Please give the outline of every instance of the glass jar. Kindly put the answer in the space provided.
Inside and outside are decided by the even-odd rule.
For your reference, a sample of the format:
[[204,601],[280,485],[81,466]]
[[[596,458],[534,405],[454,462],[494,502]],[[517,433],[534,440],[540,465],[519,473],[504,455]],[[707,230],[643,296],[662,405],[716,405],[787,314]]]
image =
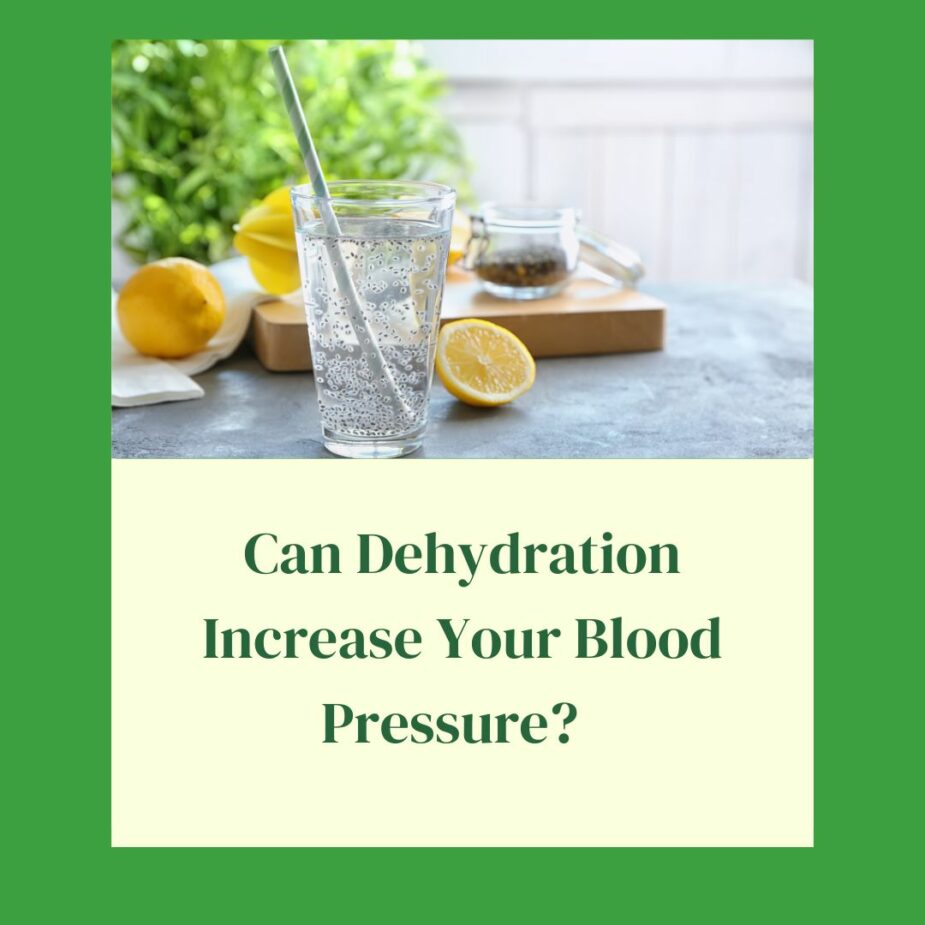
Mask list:
[[502,298],[524,300],[544,298],[557,294],[566,286],[576,269],[580,258],[600,277],[631,288],[643,274],[642,262],[633,251],[581,225],[578,212],[574,208],[486,203],[478,214],[472,216],[471,236],[463,265],[477,274],[485,291]]

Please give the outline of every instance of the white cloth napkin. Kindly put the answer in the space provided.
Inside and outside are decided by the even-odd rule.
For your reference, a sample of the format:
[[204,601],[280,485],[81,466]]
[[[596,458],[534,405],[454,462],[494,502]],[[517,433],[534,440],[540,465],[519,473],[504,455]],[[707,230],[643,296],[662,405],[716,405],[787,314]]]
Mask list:
[[111,373],[112,407],[125,407],[203,397],[204,391],[191,377],[203,372],[235,351],[246,334],[252,307],[267,296],[252,277],[246,259],[239,257],[220,262],[210,268],[222,288],[227,304],[226,316],[221,328],[202,351],[182,359],[168,361],[142,356],[123,338],[115,313],[116,293],[112,297],[112,368]]

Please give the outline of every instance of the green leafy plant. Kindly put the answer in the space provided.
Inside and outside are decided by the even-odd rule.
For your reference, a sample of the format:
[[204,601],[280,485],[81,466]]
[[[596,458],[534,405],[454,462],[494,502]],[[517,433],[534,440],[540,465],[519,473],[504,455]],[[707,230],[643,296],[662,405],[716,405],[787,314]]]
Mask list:
[[[247,208],[276,187],[303,179],[304,168],[284,109],[278,95],[266,52],[270,41],[159,41],[119,40],[112,45],[112,169],[114,197],[127,204],[127,223],[118,240],[127,251],[142,260],[179,255],[210,263],[229,254],[234,224]],[[445,88],[441,75],[426,65],[417,46],[406,41],[305,41],[284,43],[322,163],[329,178],[432,179],[451,183],[466,195],[466,164],[459,136],[435,105]]]

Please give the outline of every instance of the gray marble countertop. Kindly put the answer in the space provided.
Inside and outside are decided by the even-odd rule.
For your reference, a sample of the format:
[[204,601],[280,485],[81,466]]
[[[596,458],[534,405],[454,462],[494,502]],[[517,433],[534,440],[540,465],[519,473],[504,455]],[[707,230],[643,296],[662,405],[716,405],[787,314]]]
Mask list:
[[[483,410],[467,407],[448,395],[435,375],[426,445],[415,457],[469,458],[764,458],[813,456],[813,330],[812,289],[792,282],[781,286],[645,286],[669,304],[667,346],[663,352],[539,360],[534,389],[509,407]],[[244,344],[236,355],[196,378],[206,392],[202,399],[113,410],[112,453],[115,458],[301,458],[329,456],[320,441],[320,423],[311,373],[267,373]]]

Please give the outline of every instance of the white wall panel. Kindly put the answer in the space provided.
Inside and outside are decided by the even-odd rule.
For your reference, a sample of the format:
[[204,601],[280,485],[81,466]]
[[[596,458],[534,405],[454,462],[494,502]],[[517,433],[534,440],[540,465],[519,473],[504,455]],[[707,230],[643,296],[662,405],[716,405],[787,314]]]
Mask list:
[[802,262],[801,250],[806,245],[800,222],[806,211],[801,203],[803,178],[804,140],[799,133],[769,130],[744,133],[738,136],[738,187],[736,201],[736,262],[734,279],[769,281],[798,275]]
[[[735,66],[736,42],[712,40],[432,40],[423,42],[427,56],[453,80],[547,81],[552,80],[718,80],[729,76]],[[741,53],[747,65],[761,72],[761,62],[773,56],[773,49],[763,49],[749,57],[745,51]],[[811,57],[811,42],[770,44],[798,44],[803,48],[785,52],[791,57]],[[755,58],[759,64],[749,64]]]
[[530,198],[528,148],[526,134],[518,122],[467,121],[457,124],[466,147],[467,154],[474,166],[472,185],[481,200],[514,200],[525,201]]
[[797,86],[732,88],[724,86],[680,87],[628,87],[615,85],[600,87],[539,87],[529,94],[528,122],[548,128],[575,128],[708,127],[723,128],[805,124],[812,120],[812,91],[809,87]]
[[667,182],[669,175],[670,138],[664,133],[642,132],[622,132],[607,134],[602,167],[600,190],[596,196],[603,208],[599,227],[625,243],[630,243],[640,253],[650,277],[664,276],[668,268],[668,253],[666,236],[668,213],[668,195]]
[[756,40],[740,40],[731,42],[730,66],[728,76],[734,79],[749,80],[813,80],[813,43],[808,41]]
[[450,76],[451,90],[444,108],[460,129],[476,168],[474,186],[479,199],[532,200],[576,205],[588,224],[640,250],[652,280],[766,281],[796,277],[812,281],[812,205],[813,47],[809,41],[644,42],[444,41],[423,43],[428,54]]
[[737,176],[736,137],[730,132],[698,131],[680,131],[673,136],[671,175],[669,179],[670,199],[670,223],[668,229],[668,257],[666,265],[666,278],[690,281],[707,281],[728,280],[734,277],[736,267],[734,246],[736,213],[735,193]]
[[560,133],[537,132],[533,137],[532,176],[532,197],[535,201],[547,204],[574,205],[581,209],[588,221],[594,223],[599,222],[603,214],[599,197],[595,197],[603,153],[603,139],[596,134],[582,133],[571,135]]

